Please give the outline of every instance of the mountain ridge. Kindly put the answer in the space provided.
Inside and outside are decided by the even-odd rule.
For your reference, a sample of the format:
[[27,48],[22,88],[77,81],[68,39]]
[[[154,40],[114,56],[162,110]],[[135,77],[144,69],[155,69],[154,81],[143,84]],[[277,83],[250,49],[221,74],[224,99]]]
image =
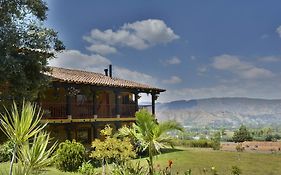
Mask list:
[[203,99],[181,100],[173,101],[165,103],[157,103],[156,106],[157,117],[160,121],[173,119],[178,121],[186,125],[190,125],[198,127],[209,125],[216,125],[213,127],[231,127],[235,128],[242,124],[246,124],[255,127],[265,126],[272,125],[281,125],[281,99],[266,99],[256,98],[234,97],[226,97],[222,98],[207,98]]

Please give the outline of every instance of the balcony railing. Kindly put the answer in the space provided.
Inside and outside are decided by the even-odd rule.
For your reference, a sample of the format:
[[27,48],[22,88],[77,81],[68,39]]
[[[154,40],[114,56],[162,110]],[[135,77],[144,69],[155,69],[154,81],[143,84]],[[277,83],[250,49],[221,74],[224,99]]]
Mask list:
[[[114,118],[118,115],[123,118],[124,117],[134,117],[136,110],[136,105],[134,104],[120,104],[119,107],[119,114],[117,114],[116,106],[115,104],[101,105],[97,105],[96,107],[91,103],[85,103],[81,104],[71,104],[71,108],[70,112],[71,116],[74,119],[87,118],[94,118],[95,114],[98,118]],[[44,112],[43,118],[52,119],[64,119],[68,118],[67,113],[67,105],[64,103],[45,103],[41,105]],[[93,112],[96,111],[95,113]]]

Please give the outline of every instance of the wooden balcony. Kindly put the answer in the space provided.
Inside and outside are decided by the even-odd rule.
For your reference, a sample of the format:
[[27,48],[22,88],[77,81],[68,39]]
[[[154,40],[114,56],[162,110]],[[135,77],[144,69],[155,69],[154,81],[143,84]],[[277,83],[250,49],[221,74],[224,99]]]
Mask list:
[[65,103],[45,103],[41,105],[44,112],[43,119],[70,119],[68,118],[75,119],[89,119],[104,118],[102,119],[111,118],[134,118],[137,108],[135,104],[122,104],[118,105],[119,109],[118,110],[116,109],[117,105],[113,104],[105,105],[97,105],[95,106],[91,103],[75,104],[71,104],[70,106],[71,110],[67,109],[67,104]]

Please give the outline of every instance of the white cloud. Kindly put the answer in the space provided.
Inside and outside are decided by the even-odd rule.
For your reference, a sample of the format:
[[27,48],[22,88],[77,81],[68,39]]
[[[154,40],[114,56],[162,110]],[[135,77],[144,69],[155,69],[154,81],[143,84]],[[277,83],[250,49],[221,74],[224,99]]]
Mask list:
[[132,70],[130,70],[126,68],[116,66],[114,67],[113,68],[113,75],[119,78],[120,78],[137,82],[142,83],[153,86],[157,86],[157,80],[150,75],[149,75],[145,73],[140,72]]
[[197,57],[196,56],[192,56],[189,58],[193,61],[197,60]]
[[281,57],[273,56],[266,56],[268,57],[263,57],[258,59],[259,61],[266,62],[277,62],[281,61]]
[[172,41],[180,37],[174,33],[172,29],[167,26],[164,21],[156,19],[147,19],[149,20],[137,21],[133,23],[129,23],[125,24],[117,30],[113,31],[112,29],[108,29],[104,31],[97,29],[92,30],[89,36],[84,36],[83,39],[92,44],[100,44],[112,46],[118,46],[129,47],[141,50],[146,48],[151,47],[157,44],[164,44]]
[[244,97],[255,98],[274,99],[281,98],[281,93],[277,90],[281,88],[280,78],[279,81],[275,81],[267,82],[262,81],[253,83],[246,80],[242,82],[238,83],[219,84],[214,86],[208,87],[185,88],[179,89],[168,90],[159,96],[159,102],[164,102],[177,100],[181,100],[181,99],[185,100],[205,98],[222,97]]
[[268,34],[264,34],[259,37],[262,39],[266,39],[270,37]]
[[177,76],[171,76],[170,78],[162,81],[163,83],[168,84],[177,84],[182,82],[182,79]]
[[207,67],[205,66],[201,66],[203,67],[199,67],[198,70],[197,68],[198,72],[203,73],[207,71]]
[[248,62],[241,61],[239,57],[230,55],[222,55],[214,58],[213,67],[219,70],[224,70],[229,71],[237,75],[241,78],[246,79],[257,79],[270,78],[274,76],[274,74],[269,70],[262,68],[257,67],[254,65]]
[[166,64],[175,65],[176,64],[180,64],[181,62],[181,60],[177,57],[172,57],[172,58],[165,61]]
[[88,47],[87,46],[87,50],[103,55],[112,54],[117,52],[117,50],[115,48],[108,45],[100,44],[94,44],[92,45]]
[[[84,54],[79,51],[75,50],[67,50],[58,54],[57,54],[55,59],[50,60],[49,65],[51,66],[82,70],[91,71],[93,72],[104,73],[104,69],[108,67],[111,62],[110,60],[105,57],[98,55],[90,55]],[[140,83],[144,83],[153,86],[157,86],[157,80],[151,76],[147,74],[140,72],[121,67],[115,66],[113,64],[113,76],[116,77],[128,80],[135,81]]]
[[62,52],[57,54],[55,58],[49,61],[49,65],[52,66],[68,68],[71,68],[85,70],[91,70],[99,72],[102,72],[104,68],[108,66],[111,62],[110,60],[100,55],[94,54],[89,55],[81,53],[80,51],[74,50],[66,50]]
[[276,30],[276,31],[279,35],[280,38],[281,36],[281,24]]

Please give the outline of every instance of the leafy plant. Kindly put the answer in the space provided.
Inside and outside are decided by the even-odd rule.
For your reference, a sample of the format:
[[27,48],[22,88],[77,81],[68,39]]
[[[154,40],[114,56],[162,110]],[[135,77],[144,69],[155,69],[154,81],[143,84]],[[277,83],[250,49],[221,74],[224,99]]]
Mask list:
[[13,142],[9,141],[7,141],[1,145],[0,146],[0,162],[6,162],[10,160],[11,159],[14,145]]
[[246,126],[243,125],[242,124],[238,130],[234,132],[233,139],[234,142],[238,142],[251,141],[253,139],[250,132],[247,130]]
[[59,169],[63,171],[71,171],[69,172],[77,171],[78,169],[82,164],[85,161],[86,153],[85,147],[80,143],[73,140],[72,142],[68,140],[66,140],[66,141],[59,144],[59,147],[56,152],[56,159],[55,157],[56,167]]
[[146,110],[142,110],[136,113],[136,124],[133,124],[132,128],[122,127],[124,128],[119,129],[119,134],[125,136],[130,136],[131,138],[139,143],[142,150],[148,150],[149,155],[149,159],[147,160],[149,167],[149,174],[152,175],[154,174],[153,157],[155,154],[160,153],[160,149],[166,147],[168,143],[168,145],[173,146],[172,139],[168,134],[167,136],[167,132],[175,130],[178,130],[183,131],[183,130],[182,126],[178,123],[174,121],[168,121],[158,124],[155,119],[155,117]]
[[2,114],[1,112],[1,126],[0,128],[7,137],[11,140],[14,145],[13,146],[13,152],[11,161],[9,174],[12,175],[13,170],[13,166],[16,156],[19,152],[20,148],[31,138],[37,135],[47,124],[44,125],[40,124],[40,121],[42,116],[41,109],[39,108],[37,109],[35,104],[31,104],[30,102],[23,102],[21,109],[21,111],[19,111],[17,106],[15,102],[14,101],[11,111],[8,111],[6,108],[6,113]]
[[108,124],[104,129],[100,131],[101,135],[105,137],[106,138],[102,141],[99,139],[95,139],[92,143],[92,148],[95,150],[91,152],[90,158],[91,157],[100,160],[102,163],[103,170],[103,174],[105,174],[106,163],[111,160],[118,163],[123,163],[127,161],[136,156],[136,154],[133,149],[133,146],[128,138],[121,139],[115,138],[117,137],[112,137],[112,129]]
[[220,149],[220,145],[221,133],[220,132],[216,132],[212,138],[211,137],[212,143],[212,148],[215,150],[219,150]]
[[95,172],[94,168],[92,164],[88,162],[83,162],[81,166],[79,167],[78,172],[82,174],[83,175],[94,175],[95,173]]
[[145,167],[141,166],[139,160],[134,166],[133,163],[128,161],[122,164],[115,164],[114,162],[113,167],[111,174],[116,175],[147,175],[147,171]]
[[231,174],[232,173],[234,175],[241,175],[242,173],[241,169],[237,166],[232,166]]
[[19,162],[18,163],[22,168],[22,174],[39,174],[42,169],[42,167],[46,167],[52,164],[55,158],[52,154],[57,145],[53,144],[48,150],[48,145],[50,138],[49,134],[45,132],[41,132],[34,136],[32,143],[27,142],[22,146],[21,147],[18,153]]

